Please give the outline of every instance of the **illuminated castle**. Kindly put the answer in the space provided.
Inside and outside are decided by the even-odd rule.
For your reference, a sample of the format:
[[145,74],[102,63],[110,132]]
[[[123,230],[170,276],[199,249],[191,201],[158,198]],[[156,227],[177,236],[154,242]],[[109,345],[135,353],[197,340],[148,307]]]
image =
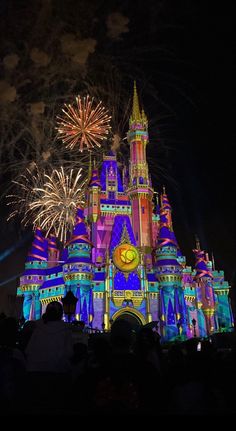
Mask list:
[[159,321],[159,331],[164,341],[173,340],[180,335],[184,338],[199,336],[206,336],[221,329],[228,330],[233,326],[233,319],[228,295],[230,286],[224,279],[224,272],[215,270],[214,266],[198,243],[195,250],[196,264],[194,269],[186,265],[186,259],[181,253],[172,226],[171,208],[165,189],[154,204],[154,195],[146,157],[146,146],[148,142],[148,122],[144,110],[140,111],[136,87],[134,87],[133,106],[127,138],[130,149],[129,167],[119,171],[115,154],[104,156],[101,171],[94,167],[90,175],[85,208],[78,208],[74,229],[61,255],[57,248],[56,238],[51,234],[50,239],[45,239],[40,229],[36,229],[34,240],[25,265],[25,270],[20,280],[18,295],[24,295],[23,311],[25,319],[38,319],[45,310],[46,305],[53,300],[61,300],[70,289],[78,299],[74,318],[82,321],[94,328],[109,330],[111,323],[120,318],[130,319],[135,325]]

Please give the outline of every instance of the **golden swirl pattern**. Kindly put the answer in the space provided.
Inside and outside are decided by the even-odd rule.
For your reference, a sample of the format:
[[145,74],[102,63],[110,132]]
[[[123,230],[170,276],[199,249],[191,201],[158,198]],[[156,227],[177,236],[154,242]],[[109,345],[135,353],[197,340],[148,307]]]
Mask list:
[[122,244],[115,248],[115,249],[113,253],[113,261],[117,268],[123,271],[128,272],[132,271],[138,266],[139,262],[139,253],[138,251],[133,245],[129,244]]

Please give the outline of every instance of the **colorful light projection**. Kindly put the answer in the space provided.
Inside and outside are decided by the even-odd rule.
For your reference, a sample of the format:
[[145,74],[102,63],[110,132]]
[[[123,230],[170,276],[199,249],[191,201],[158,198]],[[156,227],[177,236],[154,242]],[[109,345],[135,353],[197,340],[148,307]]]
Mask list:
[[139,253],[137,249],[133,245],[124,243],[115,248],[114,252],[113,253],[113,261],[117,268],[123,271],[128,272],[133,271],[139,264]]

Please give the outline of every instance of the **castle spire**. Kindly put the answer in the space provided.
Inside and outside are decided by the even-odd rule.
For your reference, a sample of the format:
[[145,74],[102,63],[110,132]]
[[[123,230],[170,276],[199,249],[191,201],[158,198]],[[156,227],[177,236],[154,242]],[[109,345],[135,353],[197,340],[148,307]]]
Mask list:
[[134,81],[133,103],[132,109],[132,113],[130,117],[130,125],[131,129],[136,130],[136,129],[140,130],[144,130],[146,131],[148,126],[148,122],[147,117],[143,109],[141,111],[140,108],[139,100],[137,92],[136,81]]
[[195,235],[196,246],[196,250],[201,250],[200,241],[197,235]]
[[181,251],[179,246],[173,229],[172,216],[171,214],[172,210],[166,191],[165,186],[163,186],[163,193],[161,196],[161,208],[160,212],[161,216],[161,227],[162,225],[163,215],[166,220],[167,226],[169,230],[171,239],[173,240],[177,248],[177,256],[180,262],[183,263],[185,262],[185,258],[182,255]]
[[195,280],[198,280],[203,278],[204,277],[208,277],[213,278],[211,272],[207,266],[207,263],[206,263],[204,251],[201,250],[200,245],[199,239],[196,236],[196,249],[193,250],[193,253],[194,251],[196,261],[195,266],[196,271]]
[[212,251],[212,260],[211,258],[212,262],[212,268],[214,272],[215,270],[215,264],[214,255]]
[[48,252],[47,241],[44,237],[42,231],[40,227],[37,227],[35,231],[34,238],[32,245],[27,257],[27,262],[32,261],[47,261],[48,257]]
[[140,112],[139,101],[137,92],[136,81],[134,81],[134,85],[133,100],[133,105],[131,119],[134,121],[140,122],[141,120],[141,116]]
[[92,171],[92,163],[91,152],[89,152],[89,160],[88,175],[88,179],[90,182]]
[[76,244],[81,244],[86,243],[90,245],[91,243],[88,237],[87,229],[85,223],[84,211],[82,207],[78,207],[77,210],[75,225],[73,231],[71,239],[68,241],[66,245]]
[[156,214],[159,215],[160,213],[160,207],[159,200],[159,196],[158,192],[154,192],[154,193],[156,197],[156,203],[155,201],[156,205]]
[[136,81],[134,84],[133,107],[129,122],[129,130],[127,135],[127,139],[130,146],[130,153],[129,186],[126,191],[131,201],[132,211],[132,218],[134,233],[138,247],[141,247],[150,253],[150,245],[152,242],[152,224],[150,221],[152,220],[153,204],[153,190],[151,185],[146,156],[146,147],[148,143],[148,122],[144,111],[140,112],[140,108],[139,103],[136,86]]

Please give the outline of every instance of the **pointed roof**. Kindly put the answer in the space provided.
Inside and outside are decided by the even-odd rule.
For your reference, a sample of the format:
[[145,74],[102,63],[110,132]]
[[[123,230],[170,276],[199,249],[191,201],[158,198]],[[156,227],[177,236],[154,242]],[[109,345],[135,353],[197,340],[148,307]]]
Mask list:
[[142,121],[141,120],[141,117],[139,105],[139,101],[137,92],[136,81],[134,81],[133,101],[132,112],[131,117],[134,122],[134,120],[138,122]]
[[56,236],[52,234],[50,234],[48,241],[48,250],[51,251],[56,250],[57,252],[58,248],[57,250]]
[[101,183],[100,182],[98,169],[95,166],[94,169],[92,171],[91,178],[89,182],[89,187],[101,187]]
[[162,208],[166,210],[171,212],[172,210],[171,205],[170,205],[168,197],[165,190],[165,188],[163,185],[163,192],[161,196],[161,204]]
[[173,237],[173,232],[171,232],[170,227],[168,221],[167,215],[167,211],[162,208],[161,207],[160,218],[160,230],[158,240],[158,247],[169,246],[173,246],[177,248],[176,243],[176,242]]
[[90,181],[92,172],[92,165],[91,150],[89,153],[89,159],[88,174],[88,181]]
[[205,258],[205,252],[201,250],[200,246],[200,242],[198,238],[196,236],[196,249],[193,249],[193,253],[195,254],[196,261],[195,266],[196,272],[195,279],[200,279],[204,277],[209,277],[213,278],[212,274],[207,265]]
[[177,247],[177,243],[173,229],[172,225],[171,208],[167,195],[165,191],[165,187],[163,187],[163,194],[161,194],[161,198],[160,219],[160,231],[158,241],[158,246],[169,245],[173,245]]
[[48,258],[47,241],[43,235],[41,228],[37,227],[35,231],[34,238],[32,245],[27,257],[26,262],[35,261],[47,261]]
[[170,236],[171,238],[174,242],[177,248],[177,253],[178,257],[182,257],[182,252],[181,254],[180,248],[177,241],[173,228],[172,217],[171,212],[172,214],[172,208],[169,201],[166,191],[164,185],[163,188],[163,192],[161,196],[161,212],[165,211],[167,220],[168,227],[170,231]]
[[134,81],[133,101],[132,109],[132,113],[130,117],[130,125],[139,125],[138,129],[139,128],[147,127],[148,123],[148,122],[147,118],[143,109],[142,110],[140,113],[140,108],[138,95],[137,92],[136,81]]
[[76,220],[71,239],[67,242],[67,245],[71,244],[80,243],[86,243],[91,244],[90,240],[89,240],[86,226],[84,220],[85,220],[83,208],[79,207],[78,207],[76,216]]
[[[159,271],[159,267],[166,267],[175,266],[175,273],[180,274],[180,265],[177,259],[177,248],[176,241],[173,237],[173,233],[170,229],[167,216],[167,211],[162,208],[160,215],[160,230],[157,245],[157,261],[155,265]],[[162,273],[162,268],[159,272]]]

